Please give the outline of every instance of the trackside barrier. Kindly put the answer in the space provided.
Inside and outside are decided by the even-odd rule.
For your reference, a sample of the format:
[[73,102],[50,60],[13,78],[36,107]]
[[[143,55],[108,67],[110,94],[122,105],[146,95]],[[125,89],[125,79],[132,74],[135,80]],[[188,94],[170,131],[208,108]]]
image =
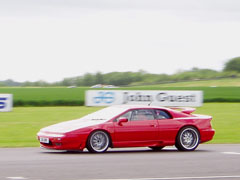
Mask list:
[[157,106],[181,107],[185,106],[190,107],[198,107],[202,106],[203,100],[203,92],[201,91],[138,91],[132,90],[128,91],[120,90],[87,90],[85,96],[85,105],[88,106],[107,106],[123,104],[132,104],[137,105],[135,104],[144,105],[149,105],[149,104]]
[[13,95],[11,94],[0,94],[0,112],[7,112],[12,111],[13,103]]

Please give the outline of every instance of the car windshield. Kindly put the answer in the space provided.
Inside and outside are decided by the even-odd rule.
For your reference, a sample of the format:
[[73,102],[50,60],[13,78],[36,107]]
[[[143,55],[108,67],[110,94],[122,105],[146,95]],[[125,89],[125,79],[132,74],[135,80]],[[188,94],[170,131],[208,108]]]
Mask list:
[[110,119],[109,120],[114,117],[118,115],[126,110],[126,108],[120,107],[109,107],[105,108],[90,114],[83,117],[80,119],[101,120],[106,120]]

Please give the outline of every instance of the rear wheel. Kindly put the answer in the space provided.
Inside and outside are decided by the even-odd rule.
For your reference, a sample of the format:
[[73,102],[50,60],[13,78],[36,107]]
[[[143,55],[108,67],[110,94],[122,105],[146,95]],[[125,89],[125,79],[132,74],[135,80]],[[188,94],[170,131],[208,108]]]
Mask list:
[[150,148],[154,151],[159,151],[163,149],[165,147],[163,146],[150,146],[152,147],[148,147]]
[[96,131],[92,133],[89,137],[87,141],[87,146],[86,146],[89,152],[98,153],[104,152],[108,149],[110,142],[110,141],[109,137],[107,133],[103,131]]
[[175,146],[176,146],[178,150],[183,151],[192,151],[196,149],[199,144],[199,139],[200,139],[198,130],[196,128],[188,126],[189,127],[185,127],[180,130],[177,137]]

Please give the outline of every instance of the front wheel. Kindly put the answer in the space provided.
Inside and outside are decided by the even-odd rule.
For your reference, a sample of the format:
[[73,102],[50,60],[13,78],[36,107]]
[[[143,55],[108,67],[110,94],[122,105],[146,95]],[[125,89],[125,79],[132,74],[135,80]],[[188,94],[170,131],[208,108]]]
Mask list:
[[108,149],[110,142],[110,141],[109,137],[107,133],[103,131],[96,131],[92,133],[89,137],[87,141],[87,146],[86,146],[89,152],[97,153],[101,153],[106,151]]
[[183,151],[192,151],[196,149],[199,144],[200,139],[198,130],[196,128],[192,127],[188,126],[190,127],[185,127],[179,131],[176,141],[175,147],[176,146],[178,150]]

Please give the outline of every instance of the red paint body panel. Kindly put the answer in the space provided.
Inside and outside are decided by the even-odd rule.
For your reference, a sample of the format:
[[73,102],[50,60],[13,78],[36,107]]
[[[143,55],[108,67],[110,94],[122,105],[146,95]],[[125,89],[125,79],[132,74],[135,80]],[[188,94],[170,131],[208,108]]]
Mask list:
[[[189,110],[185,113],[171,109],[159,107],[150,107],[152,106],[142,107],[137,106],[127,108],[123,113],[117,114],[111,119],[105,122],[99,124],[77,129],[66,133],[61,133],[62,137],[51,137],[59,135],[55,132],[55,133],[40,131],[38,134],[38,140],[41,137],[49,138],[49,143],[41,143],[41,146],[47,148],[51,149],[64,150],[82,150],[86,147],[86,143],[89,136],[92,132],[98,130],[102,130],[108,133],[110,138],[112,147],[130,147],[153,146],[164,146],[175,145],[176,138],[180,129],[186,126],[193,126],[199,131],[201,143],[211,140],[213,138],[215,131],[212,129],[210,121],[213,119],[210,116],[196,115],[189,114]],[[140,109],[148,109],[152,111],[157,110],[163,110],[168,113],[172,117],[169,119],[158,119],[148,120],[130,121],[120,124],[115,119],[119,117],[129,111],[138,110]]]

